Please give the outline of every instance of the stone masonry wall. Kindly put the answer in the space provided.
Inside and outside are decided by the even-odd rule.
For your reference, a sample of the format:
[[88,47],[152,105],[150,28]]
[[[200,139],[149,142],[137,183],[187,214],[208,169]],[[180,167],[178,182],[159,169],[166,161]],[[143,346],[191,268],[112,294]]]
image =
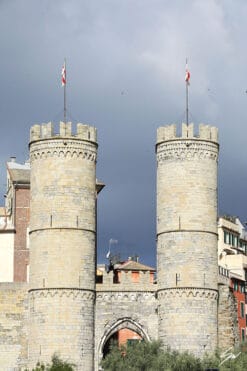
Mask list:
[[95,281],[95,250],[96,160],[97,154],[96,129],[87,125],[77,124],[77,134],[72,133],[71,123],[66,123],[61,122],[59,135],[54,135],[52,123],[36,125],[31,128],[30,155],[31,167],[30,238],[30,323],[29,346],[29,366],[33,367],[38,356],[41,361],[49,362],[54,351],[58,351],[63,356],[69,355],[78,370],[91,371],[93,367]]
[[156,285],[149,282],[149,272],[142,277],[139,283],[134,283],[130,281],[131,273],[127,274],[124,281],[119,284],[113,284],[113,276],[111,271],[104,275],[104,284],[96,284],[95,327],[95,370],[98,370],[98,366],[102,357],[103,348],[107,340],[117,331],[122,328],[128,328],[138,333],[143,338],[147,340],[153,340],[158,338],[158,321],[157,312]]
[[213,353],[217,346],[217,300],[218,296],[216,291],[196,288],[175,288],[158,292],[159,318],[159,325],[163,331],[159,331],[159,339],[164,343],[165,347],[169,346],[180,351],[184,351],[188,350],[200,357],[204,352]]
[[31,341],[35,341],[35,346],[29,342],[29,365],[34,366],[37,361],[43,361],[50,362],[51,356],[55,353],[59,354],[63,360],[66,360],[76,365],[76,370],[88,370],[92,371],[93,367],[94,341],[93,335],[94,335],[94,293],[85,290],[71,289],[64,289],[54,289],[34,290],[30,292],[30,311],[31,323],[29,337]]
[[220,284],[219,287],[218,315],[218,345],[220,350],[225,350],[238,344],[239,342],[238,326],[237,307],[237,301],[228,285],[224,285]]
[[218,152],[217,129],[204,125],[199,125],[199,135],[195,135],[193,124],[188,125],[182,124],[182,136],[177,136],[175,124],[159,128],[157,134],[157,264],[159,315],[159,338],[163,340],[164,345],[180,350],[188,350],[199,356],[206,351],[214,351],[217,345],[217,289],[218,275],[217,252],[217,168]]
[[16,232],[14,242],[14,281],[21,282],[27,282],[27,266],[29,263],[29,249],[27,249],[27,228],[29,224],[29,220],[30,216],[29,212],[30,198],[30,189],[26,188],[16,187],[15,190],[15,226]]
[[0,283],[0,371],[10,371],[19,370],[19,368],[27,365],[27,352],[28,348],[27,344],[28,340],[27,328],[28,306],[28,286],[24,283]]

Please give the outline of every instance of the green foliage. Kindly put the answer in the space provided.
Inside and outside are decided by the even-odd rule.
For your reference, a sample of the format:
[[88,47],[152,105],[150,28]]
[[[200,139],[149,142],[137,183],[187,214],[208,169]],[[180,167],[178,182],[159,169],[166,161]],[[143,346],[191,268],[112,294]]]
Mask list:
[[[160,342],[154,341],[152,342],[142,342],[120,348],[120,350],[116,344],[112,344],[110,353],[102,361],[101,365],[105,371],[204,371],[208,369],[218,369],[221,371],[240,371],[247,370],[247,343],[243,344],[243,342],[239,348],[232,349],[230,352],[234,355],[232,359],[227,359],[219,368],[219,364],[231,353],[229,353],[221,359],[219,350],[212,355],[206,355],[202,360],[187,352],[180,353],[176,351],[169,350],[165,351],[163,350]],[[237,355],[241,352],[239,356]]]
[[50,365],[46,365],[46,366],[42,363],[38,362],[35,369],[31,370],[34,371],[73,371],[75,366],[65,361],[62,361],[55,353],[52,358],[52,364]]
[[[247,370],[247,342],[244,342],[239,345],[241,346],[234,348],[236,349],[231,350],[231,353],[238,357],[235,358],[226,360],[220,367],[220,371],[225,371],[229,370],[234,371],[240,371]],[[223,361],[222,360],[221,358],[219,363]]]
[[162,371],[197,371],[204,370],[201,360],[186,352],[182,353],[168,350],[164,352],[161,347],[161,343],[157,341],[151,342],[139,342],[130,345],[125,348],[124,347],[120,349],[115,345],[111,346],[111,351],[101,363],[102,366],[105,371]]
[[55,353],[52,358],[52,365],[47,369],[50,371],[72,371],[74,370],[73,365],[65,361],[60,360],[58,356]]
[[38,362],[34,370],[33,368],[32,371],[42,371],[46,370],[46,368],[44,364],[42,362],[42,364],[39,362]]
[[[219,364],[227,357],[221,358],[219,350],[213,355],[206,355],[202,360],[187,352],[180,353],[169,349],[166,351],[162,350],[161,342],[157,341],[152,342],[136,342],[125,347],[119,348],[116,343],[111,345],[109,354],[102,360],[101,365],[105,371],[204,371],[208,369],[215,369],[219,368],[220,371],[240,371],[247,370],[247,342],[242,344],[237,348],[231,350],[228,354],[231,353],[236,356],[240,353],[239,357],[228,359],[219,367]],[[62,360],[55,354],[52,358],[52,362],[51,365],[45,365],[41,363],[37,363],[36,368],[31,371],[74,371],[74,365]]]

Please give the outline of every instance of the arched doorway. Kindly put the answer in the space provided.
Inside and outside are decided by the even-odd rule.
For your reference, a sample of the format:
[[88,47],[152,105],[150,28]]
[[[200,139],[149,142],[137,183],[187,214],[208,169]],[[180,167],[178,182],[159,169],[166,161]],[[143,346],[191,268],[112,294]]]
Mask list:
[[134,320],[130,318],[125,317],[117,320],[110,326],[108,328],[105,332],[101,340],[99,347],[99,361],[109,353],[110,349],[111,342],[114,341],[119,345],[123,345],[127,343],[128,344],[135,341],[139,341],[143,340],[150,341],[149,337],[143,326],[138,323]]
[[144,340],[140,334],[128,328],[121,328],[111,335],[106,342],[104,346],[102,351],[103,355],[103,359],[110,352],[110,348],[113,344],[117,344],[119,347],[131,344],[137,341],[141,341]]
[[110,348],[113,343],[118,343],[118,332],[117,332],[113,334],[112,335],[112,336],[108,338],[103,347],[102,352],[102,356],[104,359],[109,352],[110,352]]

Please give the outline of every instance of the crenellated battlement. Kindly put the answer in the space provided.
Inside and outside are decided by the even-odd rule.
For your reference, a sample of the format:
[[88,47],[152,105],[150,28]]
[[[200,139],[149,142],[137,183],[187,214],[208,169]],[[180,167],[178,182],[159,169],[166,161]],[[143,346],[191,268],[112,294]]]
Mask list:
[[97,131],[95,127],[80,123],[77,123],[77,127],[76,134],[72,134],[72,122],[65,122],[67,123],[61,121],[59,128],[59,133],[55,134],[54,130],[54,126],[52,122],[46,123],[33,125],[30,130],[30,142],[47,139],[56,137],[67,138],[75,138],[93,142],[97,142]]
[[188,125],[184,123],[182,123],[182,132],[181,136],[177,135],[177,125],[175,124],[159,127],[157,130],[157,142],[158,144],[165,141],[181,139],[188,139],[203,140],[210,141],[218,143],[218,128],[214,127],[208,125],[202,124],[199,125],[199,132],[197,135],[195,132],[195,128],[193,122]]

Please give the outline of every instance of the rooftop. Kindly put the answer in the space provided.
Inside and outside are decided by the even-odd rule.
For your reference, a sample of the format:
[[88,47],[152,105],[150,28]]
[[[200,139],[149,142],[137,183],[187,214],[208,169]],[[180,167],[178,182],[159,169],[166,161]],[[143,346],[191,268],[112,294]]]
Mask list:
[[116,264],[114,268],[118,270],[124,270],[141,271],[155,271],[155,268],[148,266],[132,260],[129,260],[123,263],[117,264]]
[[12,158],[12,161],[8,162],[7,163],[7,167],[10,177],[13,182],[18,182],[24,184],[29,184],[30,182],[30,163],[28,162],[23,163],[25,164],[20,164],[15,162],[14,158]]

